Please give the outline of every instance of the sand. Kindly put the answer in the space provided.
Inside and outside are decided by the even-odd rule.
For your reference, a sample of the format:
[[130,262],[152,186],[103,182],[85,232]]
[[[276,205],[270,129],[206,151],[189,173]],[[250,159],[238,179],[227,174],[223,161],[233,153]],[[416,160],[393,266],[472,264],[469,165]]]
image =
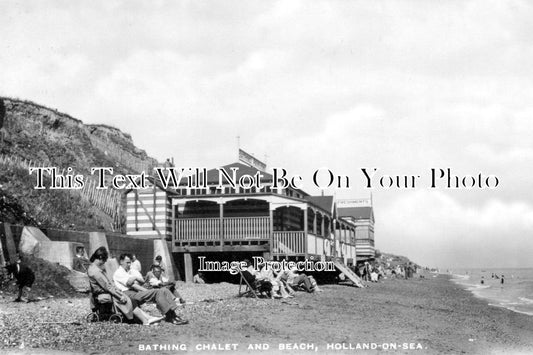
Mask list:
[[[88,312],[87,300],[76,298],[47,300],[28,304],[15,304],[6,299],[0,300],[0,326],[4,324],[3,339],[8,333],[11,343],[0,343],[0,351],[24,354],[38,353],[44,349],[78,352],[103,353],[156,353],[160,354],[193,353],[328,353],[335,354],[354,353],[485,354],[533,353],[533,317],[490,306],[487,301],[475,298],[472,294],[450,281],[447,275],[427,276],[410,280],[386,280],[363,289],[338,285],[322,285],[323,292],[314,294],[298,293],[297,297],[287,302],[265,299],[235,298],[238,286],[229,284],[207,285],[181,285],[185,298],[196,302],[183,310],[183,315],[191,321],[187,326],[175,326],[165,323],[149,327],[137,325],[116,325],[105,322],[74,325],[38,323],[41,318],[47,321],[75,321]],[[145,309],[154,314],[158,311],[151,305]],[[25,330],[20,324],[33,327]],[[265,350],[250,350],[250,346]]]

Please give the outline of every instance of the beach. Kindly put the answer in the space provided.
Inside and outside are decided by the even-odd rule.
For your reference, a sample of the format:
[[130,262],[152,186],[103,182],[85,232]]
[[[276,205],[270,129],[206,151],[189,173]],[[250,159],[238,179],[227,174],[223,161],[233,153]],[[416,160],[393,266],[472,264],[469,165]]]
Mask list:
[[[112,324],[107,322],[85,323],[82,318],[89,312],[88,297],[55,298],[27,304],[15,303],[5,293],[0,300],[0,317],[1,351],[13,354],[55,353],[61,351],[76,353],[152,353],[165,354],[188,353],[327,353],[335,354],[356,353],[485,354],[533,353],[533,317],[501,308],[489,306],[487,301],[476,297],[464,288],[450,281],[450,276],[427,273],[409,280],[388,279],[363,289],[341,285],[322,285],[322,292],[311,294],[299,292],[294,299],[284,300],[237,298],[238,285],[224,283],[208,285],[181,284],[180,289],[185,298],[195,303],[185,306],[183,314],[191,323],[184,326],[175,326],[167,323],[151,326]],[[145,305],[149,313],[158,314],[153,305]]]

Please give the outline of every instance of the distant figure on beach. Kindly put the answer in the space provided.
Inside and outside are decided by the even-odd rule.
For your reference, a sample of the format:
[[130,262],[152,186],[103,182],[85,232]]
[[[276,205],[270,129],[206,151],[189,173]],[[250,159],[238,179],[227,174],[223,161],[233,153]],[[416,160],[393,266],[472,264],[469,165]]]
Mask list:
[[501,282],[500,280],[502,287],[504,283],[504,275],[501,275]]
[[[12,279],[14,278],[17,280],[18,290],[17,298],[13,302],[22,302],[20,301],[28,302],[32,301],[31,296],[31,289],[33,284],[35,280],[35,275],[33,271],[27,266],[22,262],[22,256],[17,256],[16,262],[8,264],[5,268]],[[26,296],[24,299],[22,296],[24,291],[26,291]]]
[[484,282],[484,276],[481,276],[481,283],[483,286]]

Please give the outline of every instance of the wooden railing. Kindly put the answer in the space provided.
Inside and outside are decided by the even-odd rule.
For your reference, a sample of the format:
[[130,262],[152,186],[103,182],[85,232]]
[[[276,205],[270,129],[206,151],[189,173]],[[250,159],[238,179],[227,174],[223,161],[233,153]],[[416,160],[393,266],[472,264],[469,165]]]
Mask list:
[[270,217],[231,217],[223,219],[224,231],[224,239],[270,239]]
[[220,239],[220,218],[188,218],[184,219],[176,219],[176,240],[216,240]]
[[273,254],[288,255],[305,255],[305,234],[302,230],[301,232],[273,232]]
[[[220,218],[178,218],[175,222],[175,229],[176,241],[202,241],[221,240],[221,235],[223,240],[246,240],[255,239],[270,240],[271,236],[270,229],[270,221],[269,217],[229,217],[223,218],[221,222]],[[272,234],[272,253],[275,255],[307,255],[305,253],[323,255],[322,254],[330,255],[330,244],[325,245],[325,238],[311,234],[306,235],[304,231],[274,231]],[[222,224],[222,233],[220,229]]]
[[[269,217],[231,217],[222,219],[222,239],[227,240],[267,239],[270,239],[270,222]],[[176,240],[220,240],[221,236],[220,229],[221,225],[220,218],[177,218],[175,226]]]

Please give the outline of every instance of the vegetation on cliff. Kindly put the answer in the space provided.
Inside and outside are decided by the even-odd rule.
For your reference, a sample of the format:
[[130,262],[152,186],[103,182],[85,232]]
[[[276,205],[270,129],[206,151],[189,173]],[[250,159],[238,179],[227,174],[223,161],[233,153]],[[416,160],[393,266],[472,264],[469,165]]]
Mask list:
[[96,166],[105,166],[114,167],[115,173],[129,174],[147,170],[156,165],[156,161],[134,145],[130,135],[108,125],[88,125],[68,115],[28,101],[6,98],[0,98],[5,109],[0,145],[0,203],[0,220],[13,223],[26,224],[46,227],[65,228],[84,230],[117,230],[117,217],[104,210],[76,191],[56,190],[35,190],[36,174],[29,176],[28,166],[38,166],[57,167],[62,172],[71,166],[75,173],[90,177],[90,168]]

